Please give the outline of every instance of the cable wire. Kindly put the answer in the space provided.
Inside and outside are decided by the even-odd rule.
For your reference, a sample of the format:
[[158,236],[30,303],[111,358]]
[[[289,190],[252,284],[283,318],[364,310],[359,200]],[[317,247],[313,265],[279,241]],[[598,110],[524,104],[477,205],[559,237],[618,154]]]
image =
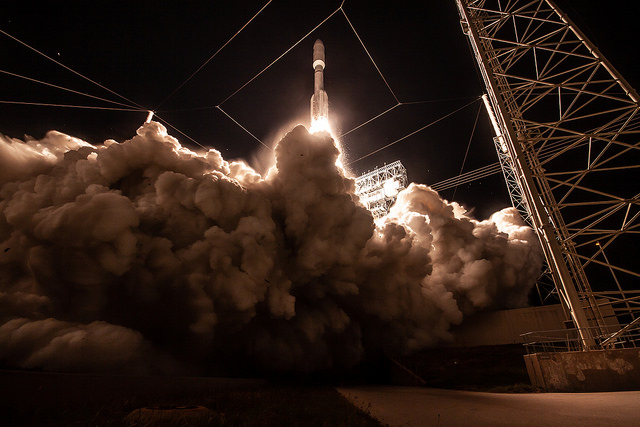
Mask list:
[[162,105],[184,86],[187,83],[199,72],[215,57],[237,36],[273,1],[269,0],[252,18],[248,21],[226,42],[194,72],[182,83],[154,108],[157,109]]
[[378,72],[381,77],[394,98],[399,105],[400,101],[391,88],[389,84],[371,55],[357,32],[352,24],[343,8],[344,1],[339,9],[343,14],[348,23],[351,28],[364,49],[369,58]]
[[439,192],[471,182],[477,180],[499,173],[502,169],[499,163],[498,162],[479,168],[457,176],[441,181],[429,186],[433,189]]
[[[463,171],[469,151],[473,137],[474,136],[480,113],[480,112],[482,108],[482,104],[480,104],[474,123],[463,160],[460,170],[459,174],[461,175]],[[455,199],[455,195],[457,191],[458,186],[457,185],[455,186],[453,194],[452,199]]]
[[480,98],[478,98],[473,101],[447,114],[424,126],[419,129],[414,131],[409,134],[402,137],[394,141],[359,158],[347,164],[351,165],[363,159],[379,152],[397,143],[414,135],[431,126],[436,124],[461,110],[467,107],[475,102],[479,102]]
[[172,128],[185,137],[197,145],[206,150],[209,150],[209,148],[203,145],[173,125],[161,117],[156,114],[156,115],[153,116],[158,119],[160,121],[164,123],[168,126]]
[[403,104],[399,103],[370,119],[350,130],[338,136],[338,138],[341,138],[358,129],[366,125],[382,116],[386,114],[397,107],[402,105]]
[[394,109],[400,106],[413,105],[431,103],[444,102],[457,100],[461,100],[476,99],[476,97],[460,97],[458,98],[453,98],[433,100],[414,101],[408,102],[401,102],[391,107],[383,112],[353,128],[352,129],[337,136],[337,138],[341,138],[353,132],[375,120],[390,112]]
[[131,104],[136,106],[144,110],[149,110],[136,103],[95,81],[87,77],[43,53],[26,43],[0,29],[0,32],[10,38],[42,56],[58,65],[75,74],[86,80],[111,93],[127,101]]
[[81,92],[71,89],[32,78],[10,72],[4,70],[0,70],[0,73],[23,79],[58,89],[59,89],[80,95],[114,104],[124,106],[128,106],[130,105],[110,100]]
[[7,104],[27,105],[42,106],[46,106],[68,108],[91,109],[99,110],[122,111],[136,112],[147,111],[146,109],[124,108],[108,107],[90,106],[63,104],[48,103],[32,102],[12,101],[0,100],[0,103]]
[[257,141],[268,149],[272,151],[274,150],[262,141],[254,135],[247,129],[232,117],[219,106],[215,107],[231,120]]
[[216,108],[221,106],[252,82],[263,73],[277,62],[294,48],[328,20],[340,10],[342,6],[334,11],[328,16],[319,24],[311,30],[288,49],[268,65],[264,69],[258,73],[243,85],[217,105]]

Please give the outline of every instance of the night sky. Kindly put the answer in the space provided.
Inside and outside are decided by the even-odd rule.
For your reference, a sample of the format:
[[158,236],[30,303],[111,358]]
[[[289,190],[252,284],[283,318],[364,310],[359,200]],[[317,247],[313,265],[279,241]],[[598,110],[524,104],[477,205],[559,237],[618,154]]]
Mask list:
[[[410,181],[433,184],[459,174],[481,103],[476,101],[484,90],[466,39],[461,30],[454,0],[390,2],[359,0],[345,0],[344,10],[394,93],[381,78],[340,10],[243,89],[234,93],[338,8],[341,1],[302,2],[273,0],[256,19],[178,91],[172,93],[266,4],[265,0],[179,2],[126,1],[48,1],[36,8],[24,1],[4,1],[0,29],[131,101],[124,100],[68,71],[0,33],[0,100],[108,107],[122,107],[7,75],[13,73],[146,110],[155,110],[173,135],[192,150],[200,148],[178,132],[183,132],[203,146],[218,149],[226,159],[243,158],[262,172],[267,149],[217,109],[218,105],[269,147],[296,123],[309,124],[309,100],[313,92],[312,45],[320,37],[326,46],[325,88],[330,101],[330,119],[337,134],[344,134],[400,102],[417,104],[402,105],[377,120],[341,138],[351,169],[356,175],[399,159],[407,168]],[[98,144],[109,138],[121,141],[131,138],[148,113],[141,111],[117,111],[4,104],[0,104],[0,133],[19,139],[26,134],[39,139],[51,128]],[[607,2],[607,9],[600,8],[603,2],[590,0],[571,5],[558,2],[636,89],[639,83],[637,27],[630,0]],[[482,218],[510,204],[501,175],[496,175],[459,187],[454,198]],[[464,172],[496,162],[489,123],[483,108],[473,135]],[[468,104],[472,104],[444,120],[376,154],[354,161]],[[453,189],[442,193],[451,200]]]

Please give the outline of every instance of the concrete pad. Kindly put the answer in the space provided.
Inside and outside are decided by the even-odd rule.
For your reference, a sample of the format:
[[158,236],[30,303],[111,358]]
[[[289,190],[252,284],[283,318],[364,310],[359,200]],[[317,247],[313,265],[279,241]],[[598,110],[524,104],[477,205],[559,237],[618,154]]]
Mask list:
[[395,426],[562,426],[623,426],[640,425],[640,413],[637,408],[640,401],[640,391],[597,393],[543,393],[521,394],[492,393],[410,387],[382,386],[340,388],[337,390],[353,404],[371,415],[384,425]]

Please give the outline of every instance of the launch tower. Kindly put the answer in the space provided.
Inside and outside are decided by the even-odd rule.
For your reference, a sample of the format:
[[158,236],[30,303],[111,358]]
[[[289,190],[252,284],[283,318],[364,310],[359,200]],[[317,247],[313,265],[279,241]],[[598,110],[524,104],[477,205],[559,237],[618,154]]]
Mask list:
[[598,49],[551,0],[504,1],[496,0],[456,0],[463,31],[467,36],[487,90],[487,106],[494,119],[498,154],[513,197],[538,235],[555,284],[556,291],[576,331],[582,349],[597,349],[615,345],[626,346],[623,336],[640,325],[640,271],[637,260],[640,237],[640,183],[637,176],[640,165],[640,97]]
[[360,196],[360,201],[367,207],[376,219],[388,214],[391,207],[395,202],[397,198],[397,194],[407,186],[408,182],[406,170],[400,161],[395,162],[373,170],[362,175],[356,179],[356,195]]

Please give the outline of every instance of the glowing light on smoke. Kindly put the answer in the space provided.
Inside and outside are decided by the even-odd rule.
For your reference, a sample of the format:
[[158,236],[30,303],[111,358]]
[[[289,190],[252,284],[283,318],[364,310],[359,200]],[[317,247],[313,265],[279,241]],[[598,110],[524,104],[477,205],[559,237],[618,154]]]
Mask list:
[[329,122],[328,117],[324,116],[320,116],[319,118],[312,120],[311,125],[309,129],[309,134],[314,134],[322,132],[328,133],[334,140],[336,147],[339,149],[340,153],[336,161],[336,165],[342,170],[346,172],[347,170],[344,160],[344,151],[342,145],[339,141],[334,135]]
[[318,119],[314,119],[311,124],[309,131],[312,134],[320,132],[327,132],[333,136],[331,128],[327,117],[319,117]]
[[398,192],[398,190],[400,186],[400,182],[394,179],[390,178],[391,179],[386,180],[383,186],[383,188],[385,196],[390,197],[396,196]]
[[[204,369],[257,369],[304,372],[355,365],[368,351],[411,352],[450,338],[449,327],[475,311],[523,305],[538,274],[542,258],[535,233],[522,222],[515,209],[506,209],[479,223],[425,185],[412,184],[402,191],[388,215],[375,221],[355,193],[355,182],[339,165],[342,149],[330,132],[312,135],[298,125],[275,145],[275,165],[265,178],[240,161],[227,162],[214,148],[203,154],[188,151],[158,122],[145,123],[131,140],[94,145],[52,130],[41,141],[0,138],[0,358],[5,366],[51,370],[132,373],[192,373]],[[391,182],[381,192],[399,191]]]

